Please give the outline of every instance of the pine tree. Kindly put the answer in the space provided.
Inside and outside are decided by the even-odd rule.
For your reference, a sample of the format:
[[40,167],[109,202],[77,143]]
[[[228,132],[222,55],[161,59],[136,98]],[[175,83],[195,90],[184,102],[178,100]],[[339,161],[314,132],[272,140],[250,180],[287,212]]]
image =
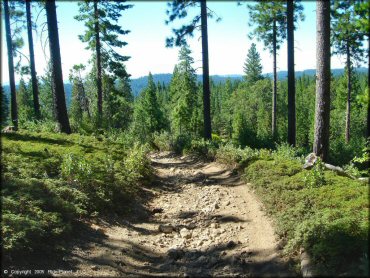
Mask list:
[[354,62],[362,61],[364,56],[364,50],[362,47],[363,35],[359,29],[357,24],[359,17],[355,10],[356,0],[348,0],[344,1],[340,0],[335,0],[332,11],[332,41],[335,49],[334,54],[346,55],[347,86],[347,97],[346,120],[345,139],[347,144],[350,139],[351,105],[351,101],[352,85],[351,81],[352,69]]
[[32,98],[31,91],[27,87],[25,82],[23,78],[21,78],[18,88],[17,93],[17,102],[19,117],[19,124],[23,124],[28,121],[32,120],[34,117],[33,103]]
[[[367,138],[368,154],[370,158],[370,26],[369,22],[370,14],[370,2],[365,0],[360,0],[362,1],[357,2],[355,6],[355,12],[359,15],[356,22],[358,29],[364,37],[367,37],[368,43],[367,49],[368,67],[367,93],[367,131],[366,136]],[[370,159],[368,162],[369,170],[370,168]]]
[[9,2],[8,0],[4,0],[4,11],[5,25],[6,39],[8,54],[8,59],[9,77],[9,81],[11,93],[11,119],[13,124],[16,130],[18,127],[18,113],[16,96],[16,92],[14,72],[14,62],[13,58],[14,52],[13,47],[11,30],[10,23],[10,19]]
[[133,133],[139,138],[141,142],[147,142],[151,140],[153,132],[158,132],[162,130],[164,126],[164,121],[163,114],[158,104],[156,92],[156,87],[151,73],[149,73],[148,80],[148,84],[146,88],[142,91],[139,97],[136,102],[134,110],[134,114]]
[[84,83],[81,72],[87,68],[83,64],[74,65],[70,72],[69,79],[72,86],[72,97],[70,109],[71,121],[73,121],[75,125],[79,125],[82,123],[84,114],[86,114],[89,120],[91,116],[89,104],[89,100],[86,93]]
[[27,28],[29,50],[30,62],[31,79],[32,83],[33,103],[34,111],[36,119],[40,119],[41,117],[40,107],[39,100],[39,92],[37,75],[35,67],[34,49],[33,42],[32,26],[31,9],[31,0],[25,0],[26,6]]
[[9,115],[9,101],[7,96],[4,91],[3,87],[1,85],[0,103],[1,107],[0,108],[1,109],[0,114],[0,126],[3,127],[7,124],[8,119]]
[[[250,18],[249,26],[255,25],[255,29],[249,34],[249,38],[256,36],[258,40],[263,42],[266,49],[268,49],[273,56],[273,83],[272,106],[272,128],[271,128],[273,137],[276,138],[277,132],[277,71],[276,60],[277,52],[280,48],[280,46],[286,37],[286,12],[285,3],[281,1],[273,1],[269,2],[265,1],[261,1],[256,4],[248,5]],[[293,21],[298,21],[298,19],[302,19],[303,15],[302,13],[296,13]],[[301,6],[297,3],[295,3],[296,6]]]
[[303,6],[298,4],[293,0],[287,0],[287,13],[286,17],[287,25],[287,45],[288,67],[288,140],[288,144],[294,146],[296,145],[296,119],[295,96],[295,82],[294,59],[294,30],[296,29],[294,23],[297,19],[296,14],[301,20],[305,19],[302,13],[303,9]]
[[42,119],[50,120],[55,121],[56,117],[55,115],[55,111],[53,95],[52,82],[51,63],[49,62],[46,67],[44,75],[40,76],[40,110]]
[[[128,30],[123,30],[120,25],[117,24],[122,12],[127,9],[132,7],[134,5],[125,5],[125,1],[107,1],[109,0],[99,1],[95,0],[93,1],[79,2],[79,15],[74,18],[80,21],[84,21],[87,29],[84,35],[79,36],[80,40],[88,44],[87,49],[94,51],[96,76],[98,121],[98,126],[101,126],[103,111],[103,99],[102,76],[105,74],[111,73],[120,78],[125,78],[129,76],[126,71],[124,63],[131,57],[120,55],[114,48],[121,48],[128,44],[125,42],[120,40],[119,36],[130,33]],[[105,68],[106,73],[102,72]]]
[[58,123],[60,131],[69,134],[71,133],[65,98],[63,78],[62,71],[59,38],[55,0],[49,0],[51,1],[46,1],[45,6],[47,18],[48,32],[50,54],[50,58],[52,78],[52,90],[54,98],[54,106],[56,119]]
[[172,128],[176,134],[180,134],[189,133],[195,130],[192,127],[193,119],[192,119],[194,111],[197,105],[197,95],[196,76],[195,71],[191,65],[195,62],[191,56],[191,50],[187,46],[183,46],[179,53],[179,62],[173,77],[173,82],[171,82],[172,110],[172,115],[173,123]]
[[207,18],[208,16],[212,17],[212,12],[208,12],[206,1],[184,0],[176,0],[168,4],[170,9],[165,12],[169,15],[166,25],[174,21],[176,18],[181,19],[187,16],[188,8],[197,6],[200,1],[200,14],[197,14],[190,23],[182,26],[178,29],[173,29],[174,37],[167,38],[166,45],[170,47],[175,46],[181,46],[186,44],[186,36],[193,36],[194,29],[197,29],[200,21],[202,43],[203,89],[203,103],[204,125],[204,138],[210,141],[212,132],[211,127],[210,102],[209,72],[208,49],[208,35]]
[[244,75],[245,80],[249,83],[253,83],[259,80],[263,79],[262,72],[261,58],[256,48],[256,44],[254,43],[253,42],[248,52],[246,60],[244,64],[244,69],[245,77]]
[[317,35],[316,42],[316,73],[317,77],[316,84],[316,97],[315,120],[315,129],[313,151],[317,156],[320,156],[323,161],[327,161],[329,149],[329,137],[330,115],[330,80],[331,76],[330,69],[330,37],[326,34],[330,34],[330,2],[326,1],[317,1],[316,16],[316,30]]

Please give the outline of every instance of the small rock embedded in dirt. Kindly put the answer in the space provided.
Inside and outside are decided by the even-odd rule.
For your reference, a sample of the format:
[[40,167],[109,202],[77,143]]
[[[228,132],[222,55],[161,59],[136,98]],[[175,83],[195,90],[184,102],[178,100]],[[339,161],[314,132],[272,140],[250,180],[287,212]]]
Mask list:
[[187,229],[186,228],[182,228],[180,231],[180,234],[182,238],[184,238],[188,239],[192,237],[192,233]]
[[191,224],[187,225],[187,229],[192,230],[196,228],[196,224],[194,223],[189,223]]
[[152,209],[152,211],[153,214],[159,213],[162,213],[163,212],[163,208],[156,208]]
[[218,203],[215,203],[214,206],[215,209],[219,209],[220,207]]
[[171,233],[176,229],[171,225],[159,225],[158,229],[160,232],[167,233]]
[[227,248],[234,248],[236,245],[237,244],[233,241],[229,241],[227,244]]
[[92,267],[91,265],[91,269],[95,271],[99,270],[99,267],[97,265],[93,265]]
[[218,223],[213,223],[209,226],[214,229],[221,227],[220,226],[220,224]]

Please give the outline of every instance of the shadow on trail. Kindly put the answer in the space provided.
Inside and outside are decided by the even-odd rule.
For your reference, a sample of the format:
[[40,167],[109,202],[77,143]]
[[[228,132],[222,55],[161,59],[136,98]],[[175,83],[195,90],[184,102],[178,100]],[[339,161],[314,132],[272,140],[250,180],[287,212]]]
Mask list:
[[233,245],[227,244],[215,244],[206,250],[186,249],[171,249],[164,255],[152,251],[127,239],[116,243],[111,240],[109,244],[103,243],[107,251],[94,258],[87,258],[77,257],[78,260],[84,260],[91,265],[96,265],[98,268],[111,267],[118,271],[123,277],[132,276],[142,276],[161,277],[166,276],[173,277],[182,274],[192,277],[212,277],[212,276],[236,274],[240,277],[261,276],[283,276],[285,277],[289,275],[285,270],[287,266],[274,257],[262,262],[254,262],[252,255],[257,255],[262,251],[254,250],[244,251],[231,255],[232,249],[238,248],[238,244]]

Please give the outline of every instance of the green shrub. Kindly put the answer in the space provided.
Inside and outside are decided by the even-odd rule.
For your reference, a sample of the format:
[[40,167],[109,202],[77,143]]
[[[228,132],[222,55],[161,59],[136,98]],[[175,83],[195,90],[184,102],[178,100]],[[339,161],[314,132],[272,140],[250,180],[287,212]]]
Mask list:
[[368,267],[363,259],[367,254],[369,221],[368,216],[369,210],[367,194],[368,190],[366,185],[346,177],[338,176],[335,172],[324,170],[321,161],[312,170],[303,170],[302,165],[297,158],[283,159],[281,155],[277,158],[274,153],[275,159],[267,156],[251,163],[245,169],[244,179],[250,182],[266,207],[267,212],[273,215],[276,221],[276,230],[279,236],[285,238],[287,244],[284,250],[286,254],[296,254],[300,247],[304,247],[312,256],[319,275],[337,276],[341,275],[354,276],[368,275]]
[[317,161],[311,170],[309,171],[305,177],[304,181],[306,186],[311,187],[319,187],[323,186],[327,184],[324,173],[324,168],[325,170],[324,163],[320,160],[322,159],[318,158]]
[[173,150],[174,142],[173,136],[168,132],[163,132],[159,133],[157,132],[153,134],[153,142],[156,147],[161,151],[171,151]]
[[3,245],[7,255],[14,259],[27,252],[52,252],[63,245],[63,239],[72,232],[74,225],[78,220],[102,213],[109,213],[113,211],[125,211],[143,182],[151,175],[151,170],[147,156],[148,147],[137,145],[133,147],[119,141],[120,135],[115,138],[103,135],[91,136],[86,136],[75,134],[67,135],[44,132],[21,131],[16,133],[3,134],[3,160],[2,166],[3,174],[2,185],[3,207]]

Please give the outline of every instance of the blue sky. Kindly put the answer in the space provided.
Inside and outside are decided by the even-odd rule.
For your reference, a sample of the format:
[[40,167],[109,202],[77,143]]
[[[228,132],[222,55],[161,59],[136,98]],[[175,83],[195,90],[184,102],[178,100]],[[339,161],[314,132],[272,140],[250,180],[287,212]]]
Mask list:
[[[132,57],[126,64],[127,70],[134,78],[147,75],[149,71],[153,73],[172,73],[174,66],[177,62],[178,48],[165,48],[165,38],[171,35],[171,28],[179,24],[167,26],[164,22],[166,18],[166,12],[167,5],[165,1],[131,1],[134,7],[124,12],[119,22],[123,28],[132,31],[122,38],[129,44],[118,51],[122,54]],[[246,5],[237,6],[236,1],[209,1],[207,6],[223,19],[218,24],[212,19],[208,19],[210,74],[243,74],[243,65],[249,48],[252,42],[256,43],[261,56],[264,73],[272,72],[272,57],[257,40],[251,40],[246,36],[252,29],[248,24],[248,10]],[[74,64],[87,63],[92,53],[84,49],[85,45],[79,41],[78,36],[84,32],[83,23],[77,21],[73,18],[78,12],[77,2],[57,1],[57,17],[58,15],[62,63],[64,79],[68,80],[69,71]],[[317,4],[313,1],[303,2],[304,7],[305,21],[299,22],[295,34],[295,56],[296,70],[312,69],[316,67],[315,61],[316,23],[315,9]],[[38,75],[43,75],[46,63],[40,41],[46,37],[47,31],[42,35],[34,33],[36,68]],[[196,32],[194,38],[188,39],[195,62],[194,68],[198,68],[197,72],[201,74],[201,49],[200,32]],[[8,72],[5,39],[2,37],[2,62],[2,79],[5,84],[9,81]],[[281,47],[277,61],[278,70],[287,70],[286,42]],[[332,68],[342,68],[344,64],[344,57],[332,57]],[[46,20],[45,16],[40,16],[38,23],[40,24]],[[26,43],[23,52],[28,56],[28,47]],[[19,76],[15,79],[19,81]],[[195,9],[194,13],[199,11]]]

